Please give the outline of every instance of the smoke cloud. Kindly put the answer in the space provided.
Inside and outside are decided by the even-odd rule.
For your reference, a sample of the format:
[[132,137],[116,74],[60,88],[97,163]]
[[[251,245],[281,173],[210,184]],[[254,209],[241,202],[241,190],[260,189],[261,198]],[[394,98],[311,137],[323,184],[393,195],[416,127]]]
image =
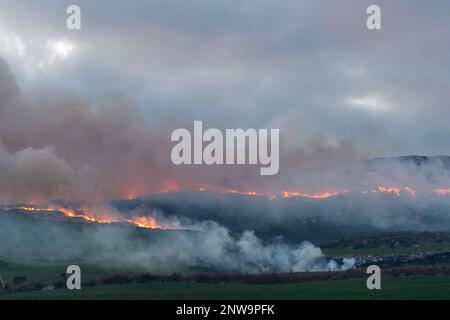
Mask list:
[[268,180],[258,176],[258,166],[192,166],[177,167],[170,161],[170,131],[178,127],[192,127],[192,122],[182,122],[176,119],[164,121],[159,124],[151,123],[141,118],[133,100],[129,97],[111,92],[90,101],[71,95],[46,89],[38,91],[20,90],[6,63],[0,59],[0,179],[9,183],[0,185],[0,203],[28,202],[43,202],[57,199],[90,202],[99,202],[111,199],[130,197],[157,191],[206,187],[216,189],[249,189],[264,182],[264,190],[276,190],[289,174],[289,167],[306,167],[314,162],[322,164],[356,157],[355,153],[348,144],[336,148],[326,145],[326,141],[311,143],[307,150],[286,150],[284,163],[285,173]]
[[171,223],[177,223],[187,230],[183,231],[157,231],[139,230],[119,225],[84,225],[82,229],[75,223],[62,223],[53,221],[7,218],[3,217],[0,226],[0,248],[3,254],[18,260],[49,262],[55,263],[78,262],[93,263],[105,266],[105,268],[133,270],[158,273],[208,271],[251,273],[317,271],[334,271],[351,269],[355,262],[351,259],[346,259],[341,263],[326,258],[319,248],[308,242],[304,242],[298,245],[289,245],[280,240],[269,242],[264,242],[256,236],[253,231],[247,231],[233,236],[228,229],[211,221],[183,223],[172,220]]
[[[281,235],[289,241],[324,241],[359,232],[406,229],[432,230],[450,227],[447,211],[449,204],[446,197],[438,197],[432,192],[438,188],[448,188],[450,161],[447,157],[428,158],[414,157],[357,161],[361,155],[349,141],[333,146],[323,139],[314,140],[302,148],[293,148],[282,141],[280,174],[273,177],[259,177],[257,166],[221,167],[177,167],[170,163],[170,132],[172,128],[188,127],[192,124],[172,119],[158,125],[147,122],[140,117],[131,98],[110,92],[103,98],[89,101],[65,94],[43,90],[39,93],[20,89],[6,63],[0,59],[0,182],[0,203],[42,203],[53,200],[63,200],[81,203],[94,208],[105,205],[108,200],[136,196],[153,192],[205,188],[219,191],[218,195],[192,194],[158,195],[124,205],[125,209],[132,207],[161,210],[164,214],[178,218],[184,217],[198,221],[212,220],[241,235],[247,230],[253,230],[264,239]],[[339,192],[342,196],[318,201],[303,199],[279,199],[280,191],[296,191],[306,193]],[[232,197],[219,193],[229,189],[267,194],[276,193],[278,198],[265,197],[247,198]],[[401,196],[373,194],[380,187],[401,189]]]
[[259,237],[269,241],[275,237],[282,237],[289,243],[298,243],[305,240],[320,244],[350,236],[392,231],[416,230],[427,231],[448,230],[450,226],[450,199],[446,196],[442,196],[432,193],[412,195],[402,190],[400,194],[375,192],[363,193],[356,191],[324,199],[309,199],[302,197],[285,198],[281,197],[254,196],[208,192],[182,192],[153,195],[130,201],[118,201],[111,203],[121,211],[131,211],[148,212],[152,210],[163,212],[166,217],[175,217],[179,219],[191,219],[196,221],[213,220],[237,234],[253,229]]

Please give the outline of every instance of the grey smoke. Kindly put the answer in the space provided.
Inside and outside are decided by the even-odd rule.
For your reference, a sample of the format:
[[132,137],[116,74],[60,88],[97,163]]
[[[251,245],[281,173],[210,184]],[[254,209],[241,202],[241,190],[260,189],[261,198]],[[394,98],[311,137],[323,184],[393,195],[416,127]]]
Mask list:
[[[251,231],[245,231],[240,234],[232,235],[229,230],[211,221],[183,223],[178,222],[182,227],[192,231],[158,231],[140,230],[120,225],[99,225],[85,224],[81,229],[79,224],[21,218],[2,217],[0,228],[0,247],[2,254],[20,261],[63,263],[80,261],[102,265],[106,268],[121,270],[133,270],[158,273],[179,272],[193,272],[197,270],[205,270],[247,273],[318,271],[329,271],[346,270],[353,267],[355,261],[347,259],[340,264],[333,260],[327,259],[319,248],[308,242],[304,242],[298,245],[289,245],[280,240],[265,243]],[[177,223],[172,219],[171,223]]]
[[[91,100],[60,92],[48,90],[35,91],[21,90],[6,63],[0,59],[0,179],[9,183],[0,185],[0,203],[29,202],[43,202],[58,199],[97,202],[125,197],[129,194],[145,194],[163,189],[175,181],[179,188],[196,188],[201,185],[218,189],[228,188],[246,189],[265,181],[266,189],[276,189],[285,178],[281,175],[271,179],[263,179],[258,175],[258,166],[201,166],[179,167],[172,164],[170,157],[170,133],[175,127],[192,127],[192,121],[185,122],[175,119],[164,121],[156,125],[143,119],[137,110],[133,98],[115,93],[109,93]],[[355,153],[348,144],[341,148],[323,147],[316,143],[310,151],[301,152],[305,159],[305,164],[324,158],[342,161],[345,154],[354,159]],[[285,168],[292,166],[294,161],[285,161]]]
[[329,144],[326,139],[315,139],[303,146],[289,146],[282,139],[280,149],[280,173],[273,177],[260,177],[256,166],[174,166],[170,159],[170,131],[175,128],[192,126],[192,122],[175,119],[163,121],[156,125],[143,119],[137,110],[133,98],[111,92],[95,99],[84,99],[65,93],[43,90],[39,93],[20,89],[5,62],[0,59],[0,180],[9,182],[0,184],[0,203],[29,202],[42,202],[54,200],[73,200],[89,202],[102,202],[127,196],[130,192],[135,195],[155,192],[175,183],[181,189],[196,189],[200,187],[219,190],[229,189],[263,192],[298,191],[308,193],[318,193],[326,191],[370,190],[381,185],[409,185],[421,192],[429,192],[438,187],[446,187],[450,177],[449,171],[438,159],[420,166],[396,160],[366,163],[359,160],[365,157],[350,141],[343,141],[336,145]]

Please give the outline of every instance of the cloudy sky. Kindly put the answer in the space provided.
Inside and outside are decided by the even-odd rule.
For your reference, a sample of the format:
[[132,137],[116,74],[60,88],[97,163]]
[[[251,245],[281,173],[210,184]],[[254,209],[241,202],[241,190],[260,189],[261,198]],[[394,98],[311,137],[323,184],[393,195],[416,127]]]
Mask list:
[[[239,179],[250,174],[239,169],[204,169],[203,176],[198,174],[199,169],[175,168],[170,164],[170,131],[180,126],[191,127],[194,120],[203,120],[205,126],[223,128],[281,128],[281,172],[330,163],[337,163],[373,157],[413,154],[434,155],[450,153],[450,105],[450,4],[445,1],[399,0],[394,1],[262,0],[236,1],[181,0],[117,1],[76,1],[82,11],[82,30],[76,31],[66,30],[66,7],[73,1],[0,0],[0,178],[13,182],[7,187],[0,187],[1,201],[59,196],[70,193],[99,193],[99,197],[117,197],[132,189],[139,193],[158,189],[174,180],[206,184],[213,180],[229,187],[239,187]],[[382,8],[382,30],[370,31],[366,28],[366,8],[375,2]]]

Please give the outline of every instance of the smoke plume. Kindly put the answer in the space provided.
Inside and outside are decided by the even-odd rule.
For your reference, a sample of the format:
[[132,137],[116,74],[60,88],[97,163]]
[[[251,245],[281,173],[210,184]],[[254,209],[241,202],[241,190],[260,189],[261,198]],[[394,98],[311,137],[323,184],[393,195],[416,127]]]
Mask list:
[[18,260],[60,263],[93,263],[120,270],[133,270],[159,273],[178,272],[213,271],[251,273],[346,270],[353,267],[354,261],[348,258],[341,264],[326,258],[319,248],[308,242],[304,242],[298,245],[289,245],[280,240],[265,243],[250,230],[233,236],[229,230],[211,221],[197,222],[177,222],[185,231],[157,231],[139,230],[121,225],[98,225],[88,224],[79,229],[76,224],[39,220],[22,219],[3,218],[0,227],[0,249],[3,254]]

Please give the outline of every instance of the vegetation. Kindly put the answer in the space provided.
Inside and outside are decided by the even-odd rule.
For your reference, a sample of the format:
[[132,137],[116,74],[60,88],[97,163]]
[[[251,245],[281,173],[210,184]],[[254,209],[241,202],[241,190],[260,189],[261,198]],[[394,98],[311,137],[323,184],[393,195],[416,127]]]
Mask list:
[[[44,265],[32,266],[2,263],[3,267],[8,266],[5,274],[6,290],[0,294],[0,299],[59,299],[154,299],[204,299],[214,297],[218,299],[224,298],[233,299],[315,299],[319,298],[334,299],[378,298],[418,299],[427,297],[450,298],[450,265],[410,266],[383,270],[383,293],[370,293],[367,289],[365,283],[367,276],[364,269],[352,270],[344,272],[285,273],[254,275],[238,274],[195,274],[187,276],[177,273],[170,275],[137,274],[132,272],[115,273],[112,271],[106,272],[92,265],[82,265],[83,289],[79,292],[70,292],[65,287],[66,280],[65,267]],[[415,293],[402,293],[409,290],[420,290]]]
[[323,252],[330,256],[355,256],[378,255],[401,254],[410,254],[422,252],[437,252],[450,250],[450,232],[427,232],[406,231],[402,232],[397,232],[376,234],[370,236],[345,238],[338,241],[321,245]]
[[403,277],[397,278],[387,277],[382,282],[382,290],[376,291],[371,291],[366,288],[365,279],[354,279],[319,281],[291,284],[254,285],[248,284],[226,283],[209,284],[168,282],[168,283],[123,284],[107,285],[95,287],[87,287],[77,291],[71,291],[64,289],[49,291],[43,291],[25,292],[0,295],[0,299],[218,299],[255,299],[259,300],[268,299],[450,299],[450,276],[422,277]]
[[[445,255],[450,251],[450,233],[440,232],[396,232],[363,237],[348,238],[323,246],[326,254],[337,256],[355,256],[380,255],[387,264],[382,271],[382,291],[369,291],[366,286],[367,275],[364,268],[344,272],[290,273],[263,274],[259,275],[216,273],[211,271],[199,273],[188,272],[184,274],[176,273],[168,275],[143,274],[133,270],[107,270],[97,265],[79,263],[82,270],[82,291],[70,291],[65,288],[67,264],[58,264],[47,262],[13,262],[0,260],[0,273],[6,285],[4,290],[0,294],[0,299],[450,299],[450,266]],[[388,263],[395,255],[406,255],[407,265]],[[415,260],[418,252],[432,252]]]

